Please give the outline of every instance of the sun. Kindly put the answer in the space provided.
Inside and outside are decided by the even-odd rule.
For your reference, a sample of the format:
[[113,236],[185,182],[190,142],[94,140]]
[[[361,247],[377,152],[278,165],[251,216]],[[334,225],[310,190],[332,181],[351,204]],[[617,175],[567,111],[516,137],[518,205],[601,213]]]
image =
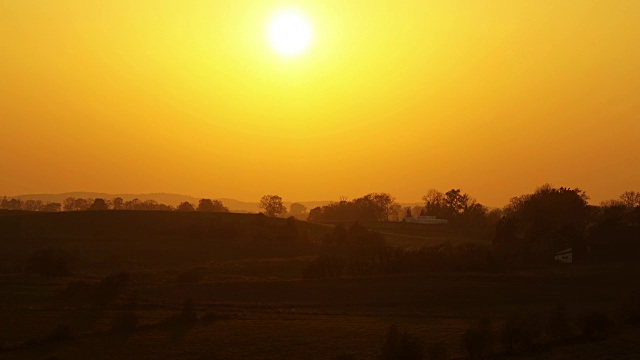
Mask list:
[[313,33],[311,23],[308,19],[302,12],[292,9],[286,9],[276,13],[271,20],[268,27],[268,39],[273,49],[279,54],[286,57],[292,57],[304,53],[309,47],[313,38]]

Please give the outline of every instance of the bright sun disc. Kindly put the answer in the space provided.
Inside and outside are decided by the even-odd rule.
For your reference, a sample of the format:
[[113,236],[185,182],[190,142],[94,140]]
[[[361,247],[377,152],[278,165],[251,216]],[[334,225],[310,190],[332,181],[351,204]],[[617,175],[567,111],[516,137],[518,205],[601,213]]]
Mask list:
[[275,51],[284,56],[294,56],[303,53],[310,45],[312,38],[312,32],[311,25],[307,18],[300,12],[293,10],[286,10],[278,13],[274,16],[269,25],[268,34],[269,40]]

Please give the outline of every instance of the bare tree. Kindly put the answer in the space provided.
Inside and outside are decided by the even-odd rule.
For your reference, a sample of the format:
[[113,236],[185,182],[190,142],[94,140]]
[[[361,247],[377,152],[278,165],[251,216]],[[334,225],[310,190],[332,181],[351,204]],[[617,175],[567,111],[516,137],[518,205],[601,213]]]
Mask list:
[[640,206],[640,193],[638,193],[634,191],[625,191],[620,197],[620,199],[624,205],[625,206],[629,208],[634,208]]

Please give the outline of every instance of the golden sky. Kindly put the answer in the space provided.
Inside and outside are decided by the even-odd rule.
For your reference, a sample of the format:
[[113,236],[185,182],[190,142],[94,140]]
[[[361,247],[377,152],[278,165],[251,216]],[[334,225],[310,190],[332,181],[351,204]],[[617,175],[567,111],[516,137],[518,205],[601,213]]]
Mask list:
[[[174,0],[0,0],[0,194],[47,193],[85,190],[117,193],[167,192],[255,201],[263,194],[275,192],[287,200],[334,200],[343,195],[351,198],[375,191],[388,191],[402,201],[417,201],[429,189],[461,188],[485,204],[497,206],[544,183],[584,188],[595,202],[615,197],[624,191],[640,189],[640,0],[505,0],[367,1]],[[282,58],[267,43],[267,25],[273,13],[284,6],[295,6],[311,20],[314,36],[309,52],[294,58]]]

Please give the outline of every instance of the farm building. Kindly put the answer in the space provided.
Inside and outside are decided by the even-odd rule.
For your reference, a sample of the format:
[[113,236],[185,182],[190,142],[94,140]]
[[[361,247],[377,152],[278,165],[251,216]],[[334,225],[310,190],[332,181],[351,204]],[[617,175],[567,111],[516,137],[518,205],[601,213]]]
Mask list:
[[411,218],[406,218],[405,221],[407,222],[425,224],[447,224],[449,220],[443,219],[439,219],[434,216],[417,216],[419,217]]
[[573,250],[572,248],[568,248],[566,249],[556,253],[554,259],[556,262],[565,263],[569,264],[573,262]]

